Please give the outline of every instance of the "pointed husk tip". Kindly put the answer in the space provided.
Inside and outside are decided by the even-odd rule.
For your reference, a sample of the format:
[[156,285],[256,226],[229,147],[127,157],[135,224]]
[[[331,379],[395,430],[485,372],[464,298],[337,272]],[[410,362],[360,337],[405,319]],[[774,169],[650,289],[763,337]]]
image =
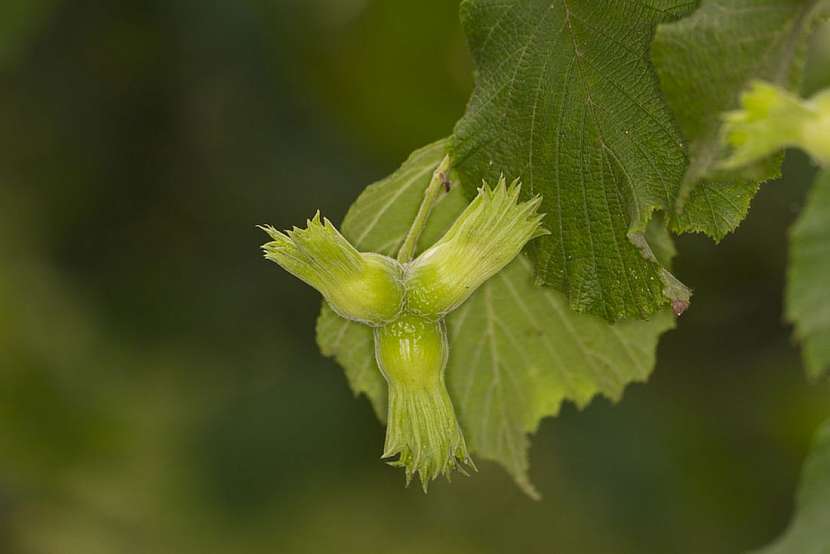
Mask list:
[[384,451],[381,457],[391,466],[404,468],[407,487],[416,475],[420,479],[424,493],[428,491],[429,482],[443,475],[449,482],[454,471],[469,477],[468,469],[478,471],[469,454],[463,434],[455,416],[451,401],[442,381],[434,388],[412,387],[394,385],[389,388],[389,413]]

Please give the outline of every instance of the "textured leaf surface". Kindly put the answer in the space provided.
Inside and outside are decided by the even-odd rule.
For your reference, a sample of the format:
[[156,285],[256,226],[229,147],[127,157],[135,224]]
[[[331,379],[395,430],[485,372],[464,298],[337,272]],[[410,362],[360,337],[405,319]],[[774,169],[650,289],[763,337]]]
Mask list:
[[[528,476],[528,433],[535,431],[541,418],[556,414],[563,400],[570,400],[583,407],[598,393],[617,400],[627,383],[646,380],[654,364],[654,352],[659,335],[673,326],[673,316],[664,310],[649,321],[628,321],[612,325],[597,317],[572,312],[562,294],[533,284],[532,264],[523,255],[478,290],[463,306],[449,317],[450,353],[447,369],[447,384],[473,456],[494,460],[503,465],[527,493],[536,495]],[[397,173],[367,188],[351,208],[342,226],[343,234],[362,250],[376,250],[393,255],[414,215],[432,171],[446,152],[444,141],[415,152]],[[371,329],[342,319],[324,305],[318,324],[318,342],[324,354],[335,357],[345,370],[354,392],[368,395],[380,419],[385,419],[386,386],[375,363]],[[437,239],[466,205],[460,188],[455,188],[435,209],[420,246],[427,247]]]
[[676,232],[703,232],[718,241],[737,227],[747,214],[749,205],[761,182],[778,177],[783,156],[775,155],[749,168],[731,172],[717,171],[714,166],[725,156],[720,139],[721,115],[737,106],[740,93],[756,78],[796,90],[801,79],[807,36],[826,4],[812,0],[703,0],[699,9],[686,19],[659,25],[652,50],[652,57],[668,102],[688,143],[689,163],[678,198],[677,208],[681,211],[671,225]]
[[777,542],[757,553],[760,554],[827,554],[830,550],[830,421],[826,421],[818,433],[804,468],[797,500],[796,515],[786,532]]
[[819,176],[810,194],[807,204],[791,232],[786,307],[788,319],[795,324],[797,337],[801,343],[807,372],[813,378],[819,378],[830,366],[830,172],[824,171]]
[[647,56],[655,25],[686,12],[694,3],[675,0],[628,1],[564,0],[467,0],[461,4],[461,16],[476,67],[476,86],[467,111],[456,127],[451,149],[469,194],[483,178],[493,182],[502,171],[510,178],[521,177],[528,193],[542,193],[550,236],[534,242],[531,251],[539,280],[566,293],[571,307],[612,320],[648,316],[666,303],[656,263],[645,259],[629,239],[629,233],[642,233],[654,209],[671,209],[686,165],[680,137],[659,92],[658,81]]

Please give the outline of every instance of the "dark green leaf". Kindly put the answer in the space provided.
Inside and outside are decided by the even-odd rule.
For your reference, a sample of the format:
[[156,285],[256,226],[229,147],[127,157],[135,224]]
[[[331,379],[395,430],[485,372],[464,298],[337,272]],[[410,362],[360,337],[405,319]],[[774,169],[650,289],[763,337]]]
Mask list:
[[658,81],[647,57],[655,26],[684,13],[695,3],[670,0],[599,2],[595,0],[467,0],[461,4],[461,16],[476,67],[476,86],[466,114],[457,125],[451,148],[455,164],[471,194],[484,178],[493,182],[503,171],[509,178],[522,177],[527,194],[542,193],[550,236],[535,242],[531,250],[538,280],[565,292],[572,309],[593,313],[611,320],[646,317],[666,304],[664,274],[658,264],[642,252],[642,235],[655,209],[671,210],[686,164],[680,136],[660,95]]
[[727,172],[716,170],[715,166],[724,156],[720,135],[722,113],[738,106],[739,95],[752,80],[761,79],[795,90],[801,79],[807,37],[827,3],[814,0],[705,0],[694,14],[679,21],[660,25],[653,43],[652,56],[668,103],[688,143],[689,163],[677,202],[678,213],[671,225],[675,232],[703,232],[718,241],[734,230],[746,216],[750,202],[762,182],[779,177],[783,155],[776,155],[745,169]]

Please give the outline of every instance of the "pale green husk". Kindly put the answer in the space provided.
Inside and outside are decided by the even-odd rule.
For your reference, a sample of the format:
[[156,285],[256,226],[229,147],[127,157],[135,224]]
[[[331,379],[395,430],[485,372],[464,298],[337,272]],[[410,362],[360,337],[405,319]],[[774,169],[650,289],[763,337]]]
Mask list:
[[425,492],[430,481],[441,475],[448,477],[456,469],[466,474],[464,465],[474,467],[445,384],[444,375],[449,352],[446,328],[443,320],[434,321],[404,312],[399,320],[374,330],[375,354],[379,369],[387,382],[389,394],[386,441],[382,458],[393,458],[391,465],[405,468],[407,486],[416,473],[419,477]]
[[453,471],[457,470],[467,475],[465,466],[475,469],[475,465],[469,455],[464,437],[456,418],[452,404],[442,377],[436,386],[428,388],[402,386],[389,382],[389,407],[386,438],[382,458],[398,458],[388,462],[392,466],[404,468],[407,486],[416,473],[419,477],[423,488],[426,493],[430,482],[441,474],[449,480]]
[[408,294],[407,310],[428,317],[442,317],[457,308],[485,282],[511,262],[531,239],[548,234],[540,225],[544,215],[537,212],[542,197],[536,196],[525,202],[518,202],[521,186],[517,179],[508,187],[503,175],[494,189],[485,183],[479,190],[478,194],[441,239],[407,266],[406,275]]
[[723,140],[734,149],[731,156],[720,164],[723,169],[732,169],[747,165],[786,147],[799,147],[805,150],[820,164],[826,166],[830,163],[830,91],[824,91],[810,99],[804,100],[775,85],[758,81],[752,84],[741,96],[741,109],[724,114]]
[[514,259],[529,240],[547,233],[540,227],[543,214],[536,213],[542,198],[538,197],[519,203],[520,185],[516,180],[509,187],[503,176],[493,189],[486,184],[440,240],[414,260],[403,264],[380,254],[358,252],[325,218],[322,222],[318,212],[306,227],[282,233],[269,226],[262,227],[273,240],[263,246],[266,257],[320,291],[331,306],[341,317],[374,326],[375,355],[378,366],[388,385],[387,432],[383,456],[392,465],[404,468],[407,484],[417,475],[426,491],[430,481],[442,475],[448,478],[455,469],[466,474],[466,468],[474,468],[445,383],[444,374],[449,352],[444,317],[463,303],[480,286]]
[[376,326],[395,319],[403,308],[404,288],[402,282],[402,267],[393,259],[379,254],[358,252],[337,230],[328,219],[321,220],[319,212],[307,222],[305,230],[295,227],[290,231],[283,233],[270,226],[260,226],[273,240],[262,246],[266,259],[273,261],[320,292],[338,314],[345,318]]

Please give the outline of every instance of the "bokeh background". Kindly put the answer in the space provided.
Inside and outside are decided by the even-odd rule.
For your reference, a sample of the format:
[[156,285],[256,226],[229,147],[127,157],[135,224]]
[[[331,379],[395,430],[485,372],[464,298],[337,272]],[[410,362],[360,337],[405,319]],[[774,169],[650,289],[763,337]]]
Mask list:
[[[703,237],[681,237],[676,272],[697,291],[692,307],[659,347],[657,370],[649,384],[631,386],[617,407],[599,398],[581,413],[569,405],[557,419],[545,420],[534,440],[531,474],[545,498],[540,503],[526,499],[499,467],[485,462],[474,477],[434,485],[427,496],[379,461],[384,432],[364,398],[354,399],[338,366],[318,353],[313,332],[319,296],[260,257],[258,222],[290,227],[319,209],[337,221],[364,186],[392,171],[412,149],[449,134],[472,88],[470,64],[454,1],[330,0],[89,0],[3,0],[0,4],[0,552],[7,554],[425,552],[440,553],[732,553],[760,547],[779,534],[790,518],[799,471],[813,431],[830,413],[830,385],[808,385],[782,314],[787,229],[797,214],[815,170],[801,154],[788,154],[785,179],[763,186],[744,225],[717,248]],[[822,31],[812,49],[807,90],[830,85],[830,30]]]

